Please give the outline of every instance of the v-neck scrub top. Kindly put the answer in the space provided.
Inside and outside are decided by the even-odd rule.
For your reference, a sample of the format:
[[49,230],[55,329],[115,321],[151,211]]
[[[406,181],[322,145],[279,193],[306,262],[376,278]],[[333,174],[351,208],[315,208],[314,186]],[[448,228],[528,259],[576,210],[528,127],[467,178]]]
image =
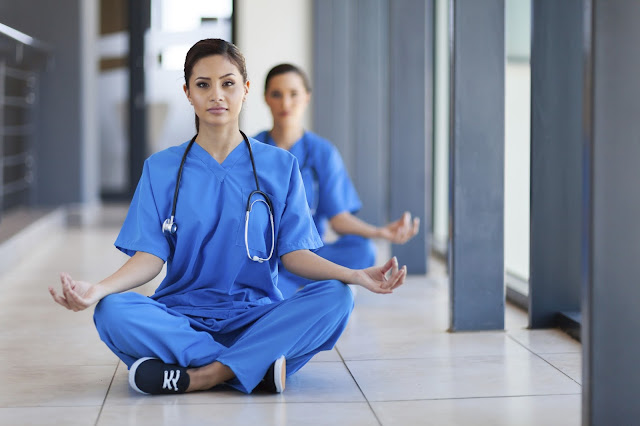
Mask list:
[[[312,132],[306,130],[302,137],[288,151],[297,158],[304,183],[307,199],[310,206],[316,207],[313,218],[320,236],[323,236],[328,224],[328,220],[340,213],[347,212],[355,214],[361,209],[362,203],[350,178],[340,154],[336,147],[327,140]],[[256,139],[270,146],[276,146],[268,131],[264,131],[255,136]]]
[[[162,223],[170,216],[178,169],[188,142],[156,153],[147,159],[127,216],[115,243],[116,247],[130,256],[140,250],[154,255],[167,262],[167,275],[151,298],[182,314],[206,318],[225,319],[241,314],[250,308],[284,300],[277,286],[279,257],[294,250],[320,248],[322,244],[309,210],[297,160],[288,152],[256,141],[250,137],[260,189],[268,195],[273,205],[275,244],[273,256],[268,262],[258,263],[248,258],[245,246],[245,216],[247,199],[256,186],[248,149],[242,141],[221,164],[195,142],[185,160],[175,214],[178,231],[169,238],[162,232]],[[253,205],[249,221],[248,244],[251,255],[267,258],[271,248],[271,227],[266,203],[258,202]],[[262,199],[255,195],[252,200]]]

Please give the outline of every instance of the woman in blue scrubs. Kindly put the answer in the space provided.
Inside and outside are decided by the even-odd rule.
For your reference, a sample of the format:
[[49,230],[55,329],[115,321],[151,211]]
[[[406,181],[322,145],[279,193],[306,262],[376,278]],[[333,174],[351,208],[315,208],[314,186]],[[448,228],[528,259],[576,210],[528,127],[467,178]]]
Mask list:
[[[308,207],[297,161],[290,153],[250,139],[239,130],[238,117],[250,87],[242,55],[234,45],[216,38],[197,42],[186,56],[184,93],[195,110],[197,135],[190,141],[157,153],[147,159],[128,214],[114,245],[131,257],[117,272],[95,284],[75,280],[67,274],[61,274],[61,291],[48,288],[55,302],[76,312],[95,304],[94,321],[102,341],[129,367],[129,383],[134,390],[147,394],[178,393],[205,390],[224,383],[249,394],[259,385],[273,392],[283,392],[286,376],[294,373],[320,351],[331,349],[344,329],[354,303],[347,283],[360,285],[376,293],[390,293],[404,282],[407,267],[399,268],[395,257],[382,267],[353,270],[337,265],[310,252],[322,245]],[[278,287],[278,260],[291,271],[314,282],[286,301]],[[150,281],[159,274],[166,261],[166,276],[151,298],[128,291]]]
[[[295,65],[281,63],[270,70],[266,77],[264,97],[273,117],[273,128],[269,131],[264,131],[255,136],[257,140],[289,151],[296,157],[300,166],[306,194],[316,227],[324,243],[323,247],[315,251],[319,256],[346,267],[359,269],[374,266],[376,254],[375,247],[371,239],[378,238],[402,245],[419,232],[419,218],[412,218],[408,211],[400,219],[379,228],[355,217],[362,205],[338,151],[329,141],[303,128],[302,119],[311,95],[311,86],[305,73]],[[279,277],[279,287],[286,298],[311,281],[285,270]],[[341,237],[330,243],[324,240],[327,224]]]

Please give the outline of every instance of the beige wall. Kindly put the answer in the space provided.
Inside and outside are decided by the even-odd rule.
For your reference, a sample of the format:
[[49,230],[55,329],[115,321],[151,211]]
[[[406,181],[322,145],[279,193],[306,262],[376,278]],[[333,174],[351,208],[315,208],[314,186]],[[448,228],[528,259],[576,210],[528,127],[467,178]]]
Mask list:
[[[271,116],[264,102],[264,78],[271,67],[282,62],[289,62],[301,67],[308,73],[313,83],[312,68],[312,0],[237,0],[236,5],[236,43],[245,56],[251,85],[250,92],[241,117],[241,127],[247,134],[252,136],[262,130],[271,128]],[[306,113],[305,127],[311,128],[311,110]]]

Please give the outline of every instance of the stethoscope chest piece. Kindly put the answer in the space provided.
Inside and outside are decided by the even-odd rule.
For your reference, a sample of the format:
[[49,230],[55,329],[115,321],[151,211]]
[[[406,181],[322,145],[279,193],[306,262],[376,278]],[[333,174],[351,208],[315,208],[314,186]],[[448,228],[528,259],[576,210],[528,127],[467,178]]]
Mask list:
[[178,228],[177,223],[174,222],[174,216],[170,216],[172,217],[166,219],[163,224],[162,228],[162,232],[165,234],[175,234]]

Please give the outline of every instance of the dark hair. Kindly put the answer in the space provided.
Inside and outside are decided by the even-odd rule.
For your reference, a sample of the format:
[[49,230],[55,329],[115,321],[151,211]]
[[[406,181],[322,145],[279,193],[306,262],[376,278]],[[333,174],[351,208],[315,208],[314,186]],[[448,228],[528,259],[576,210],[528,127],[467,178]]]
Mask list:
[[[185,84],[189,89],[189,80],[193,72],[193,68],[198,61],[203,58],[216,55],[220,55],[224,56],[236,66],[240,72],[243,78],[243,82],[247,82],[247,74],[245,60],[243,55],[235,45],[222,39],[203,39],[194,44],[189,50],[186,55],[184,67],[184,72]],[[197,115],[195,117],[196,132],[199,132],[199,119]]]
[[298,75],[302,78],[304,86],[307,92],[311,94],[311,87],[310,82],[306,74],[303,70],[296,66],[288,63],[284,63],[275,66],[269,71],[266,77],[265,82],[265,86],[264,90],[266,95],[269,82],[275,76],[287,73],[292,72]]

